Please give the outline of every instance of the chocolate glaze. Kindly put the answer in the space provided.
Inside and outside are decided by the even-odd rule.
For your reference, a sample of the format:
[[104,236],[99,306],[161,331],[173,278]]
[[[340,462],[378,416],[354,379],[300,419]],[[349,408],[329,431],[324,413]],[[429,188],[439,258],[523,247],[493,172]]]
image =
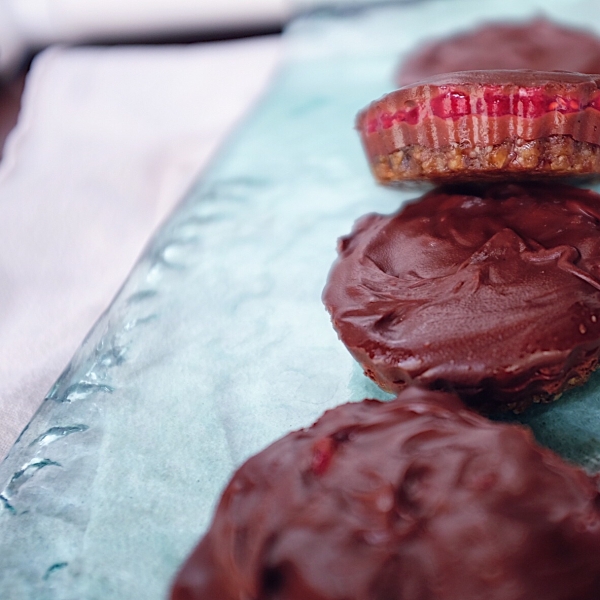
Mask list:
[[441,393],[410,389],[389,404],[371,400],[343,405],[326,413],[312,428],[288,434],[239,468],[223,494],[210,529],[178,575],[172,591],[171,600],[483,600],[597,600],[600,596],[600,500],[594,479],[534,443],[529,431],[519,426],[491,422],[464,409],[456,397]]
[[[516,138],[529,141],[556,135],[567,135],[577,141],[600,144],[599,76],[560,72],[520,71],[476,71],[444,74],[397,90],[376,101],[359,113],[356,123],[367,154],[372,161],[413,144],[434,148],[455,144],[480,145],[496,145],[507,139]],[[500,95],[510,98],[517,110],[524,105],[520,98],[522,94],[536,91],[549,98],[558,97],[576,100],[582,109],[575,112],[548,111],[537,117],[528,116],[524,108],[519,114],[492,116],[486,112],[485,94],[492,88]],[[441,118],[432,112],[431,99],[450,92],[467,95],[474,113],[452,118]],[[412,109],[416,106],[419,111],[418,123],[391,121],[389,116]]]
[[352,233],[338,242],[339,258],[333,266],[322,297],[339,336],[370,377],[387,390],[397,391],[413,380],[427,387],[457,390],[468,402],[524,403],[554,395],[576,379],[585,379],[596,363],[600,345],[600,195],[566,185],[540,183],[536,185],[497,184],[469,193],[435,190],[391,216],[369,214],[357,222]]
[[600,73],[600,38],[586,31],[564,27],[541,18],[524,23],[497,23],[484,25],[474,30],[430,43],[419,49],[403,62],[395,78],[398,84],[402,86],[438,74],[467,70],[528,69],[546,71],[559,70],[593,74]]

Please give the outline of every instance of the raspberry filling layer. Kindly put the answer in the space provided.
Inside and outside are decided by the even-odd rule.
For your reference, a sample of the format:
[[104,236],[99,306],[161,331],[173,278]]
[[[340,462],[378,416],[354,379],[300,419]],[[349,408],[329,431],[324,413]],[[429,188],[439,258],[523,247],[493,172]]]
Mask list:
[[486,86],[482,97],[479,93],[475,99],[460,89],[440,88],[440,94],[415,105],[391,112],[385,111],[367,120],[362,129],[368,133],[373,133],[389,128],[398,123],[417,124],[425,114],[430,114],[438,118],[455,120],[470,115],[484,115],[488,117],[514,116],[531,119],[535,119],[552,112],[566,114],[579,112],[589,108],[600,111],[600,92],[584,103],[579,98],[559,95],[549,95],[544,88],[520,88],[516,94],[505,94],[502,86]]

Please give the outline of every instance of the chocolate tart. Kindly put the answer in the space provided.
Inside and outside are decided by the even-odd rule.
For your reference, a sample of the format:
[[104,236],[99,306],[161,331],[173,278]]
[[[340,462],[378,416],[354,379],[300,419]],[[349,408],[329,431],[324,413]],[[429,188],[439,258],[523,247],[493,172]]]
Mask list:
[[529,69],[544,71],[567,71],[593,74],[600,73],[600,38],[591,32],[556,24],[542,17],[530,21],[519,23],[489,23],[459,34],[424,44],[402,62],[395,76],[395,81],[401,86],[444,73],[472,70]]
[[600,595],[600,499],[595,480],[534,442],[528,430],[519,426],[494,423],[465,409],[455,396],[411,388],[389,404],[371,400],[341,406],[327,412],[311,428],[291,433],[246,462],[235,474],[223,494],[210,529],[184,565],[173,586],[170,600],[407,600],[509,600],[524,599],[565,600],[596,600]]
[[600,195],[565,184],[492,184],[476,189],[436,189],[393,215],[370,214],[358,220],[351,234],[339,240],[338,254],[322,296],[340,338],[367,374],[385,390],[396,392],[411,382],[432,388],[456,391],[469,403],[485,411],[509,408],[518,412],[532,402],[551,401],[568,388],[583,383],[597,366],[600,349]]
[[407,181],[429,180],[440,183],[467,180],[499,180],[594,175],[600,172],[600,77],[575,73],[517,70],[513,71],[470,71],[443,75],[401,88],[374,102],[358,115],[356,123],[373,174],[380,183],[391,184]]

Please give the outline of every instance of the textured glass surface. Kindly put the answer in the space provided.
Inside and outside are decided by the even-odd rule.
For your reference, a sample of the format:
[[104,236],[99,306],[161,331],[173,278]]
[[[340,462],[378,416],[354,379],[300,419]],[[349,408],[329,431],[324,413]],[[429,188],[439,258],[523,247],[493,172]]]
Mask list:
[[[532,15],[536,7],[523,2],[449,2],[445,0],[336,16],[318,15],[298,21],[288,33],[289,59],[267,98],[155,238],[107,313],[100,320],[0,468],[0,596],[9,599],[55,600],[164,599],[171,578],[208,523],[222,487],[238,464],[290,429],[308,425],[326,408],[368,396],[384,396],[363,375],[336,337],[319,297],[335,252],[335,238],[350,231],[354,219],[369,211],[392,212],[414,193],[376,187],[369,173],[352,124],[357,110],[390,89],[392,73],[399,55],[425,37],[448,32],[494,14]],[[552,406],[539,407],[524,416],[540,439],[583,464],[597,466],[600,428],[598,403],[600,376]],[[545,3],[551,13],[585,23],[593,13],[593,2]]]

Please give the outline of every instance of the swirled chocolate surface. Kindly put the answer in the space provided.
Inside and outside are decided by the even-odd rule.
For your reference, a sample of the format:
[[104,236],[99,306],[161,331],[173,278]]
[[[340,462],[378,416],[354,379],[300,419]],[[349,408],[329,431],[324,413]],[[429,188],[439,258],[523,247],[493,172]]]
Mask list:
[[558,25],[542,18],[523,23],[491,23],[451,37],[431,42],[418,49],[402,63],[395,77],[396,82],[401,86],[443,73],[472,70],[521,69],[569,71],[592,74],[600,72],[600,38],[590,32]]
[[600,195],[567,185],[538,184],[500,184],[466,192],[434,190],[392,216],[369,214],[357,222],[352,233],[339,241],[339,256],[332,268],[322,297],[340,338],[370,377],[386,390],[397,391],[412,381],[428,387],[455,390],[470,403],[522,406],[533,400],[548,400],[568,386],[583,382],[596,365],[600,344]]
[[600,595],[600,503],[595,481],[551,452],[536,446],[529,431],[519,426],[493,423],[463,408],[456,397],[441,393],[410,389],[393,402],[366,401],[344,405],[327,412],[312,428],[289,434],[247,462],[236,473],[223,494],[210,529],[179,573],[172,591],[171,600],[411,600],[596,600]]

